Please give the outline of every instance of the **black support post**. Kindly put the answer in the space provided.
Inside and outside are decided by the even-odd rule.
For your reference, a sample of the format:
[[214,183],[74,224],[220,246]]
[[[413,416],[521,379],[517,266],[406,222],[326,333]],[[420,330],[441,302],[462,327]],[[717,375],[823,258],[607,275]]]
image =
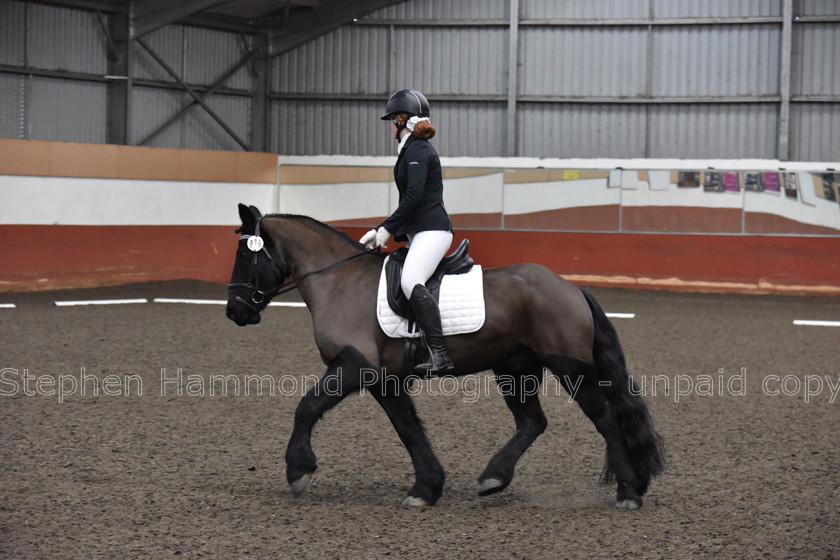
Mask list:
[[107,143],[125,145],[129,143],[130,103],[132,83],[131,74],[131,58],[130,21],[128,13],[112,13],[105,16],[98,12],[102,28],[108,42],[107,91],[106,139]]

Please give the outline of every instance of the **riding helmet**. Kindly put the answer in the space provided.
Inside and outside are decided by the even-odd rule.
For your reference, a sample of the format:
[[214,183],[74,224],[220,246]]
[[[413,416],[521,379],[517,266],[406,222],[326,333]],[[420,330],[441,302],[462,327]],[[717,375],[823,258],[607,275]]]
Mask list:
[[387,102],[385,115],[381,117],[381,120],[389,120],[394,113],[406,113],[413,116],[426,117],[430,117],[430,106],[425,96],[420,91],[409,89],[403,89],[392,94]]

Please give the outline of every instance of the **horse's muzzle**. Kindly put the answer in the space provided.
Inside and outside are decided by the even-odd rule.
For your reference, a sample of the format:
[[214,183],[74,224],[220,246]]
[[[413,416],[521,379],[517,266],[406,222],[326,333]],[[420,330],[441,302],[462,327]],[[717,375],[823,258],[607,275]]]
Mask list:
[[240,326],[245,326],[259,323],[261,319],[261,313],[238,295],[234,298],[229,298],[226,309],[226,316]]

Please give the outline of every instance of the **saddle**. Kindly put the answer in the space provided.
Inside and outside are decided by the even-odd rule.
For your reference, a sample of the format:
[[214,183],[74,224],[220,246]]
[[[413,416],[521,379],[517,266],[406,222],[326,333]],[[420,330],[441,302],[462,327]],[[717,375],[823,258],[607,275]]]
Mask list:
[[[385,268],[385,275],[387,282],[387,300],[390,308],[398,315],[404,317],[410,317],[411,313],[408,300],[402,290],[400,281],[404,264],[408,251],[405,246],[390,253]],[[469,239],[464,239],[450,255],[444,257],[426,284],[436,301],[440,301],[440,288],[442,280],[445,275],[455,275],[469,272],[475,263],[468,253],[469,247]]]

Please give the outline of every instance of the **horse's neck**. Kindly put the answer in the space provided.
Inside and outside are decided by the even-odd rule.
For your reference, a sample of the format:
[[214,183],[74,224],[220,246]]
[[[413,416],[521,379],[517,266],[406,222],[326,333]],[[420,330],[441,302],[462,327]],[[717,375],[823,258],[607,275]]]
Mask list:
[[[275,244],[290,266],[293,277],[298,278],[304,275],[339,262],[359,252],[354,247],[326,228],[320,226],[316,223],[303,220],[278,217],[268,219],[268,227]],[[315,274],[305,280],[299,288],[304,299],[310,307],[317,304],[328,295],[327,291],[316,289],[325,281],[343,272],[340,265]],[[331,282],[334,288],[328,291],[332,292],[342,283]]]

